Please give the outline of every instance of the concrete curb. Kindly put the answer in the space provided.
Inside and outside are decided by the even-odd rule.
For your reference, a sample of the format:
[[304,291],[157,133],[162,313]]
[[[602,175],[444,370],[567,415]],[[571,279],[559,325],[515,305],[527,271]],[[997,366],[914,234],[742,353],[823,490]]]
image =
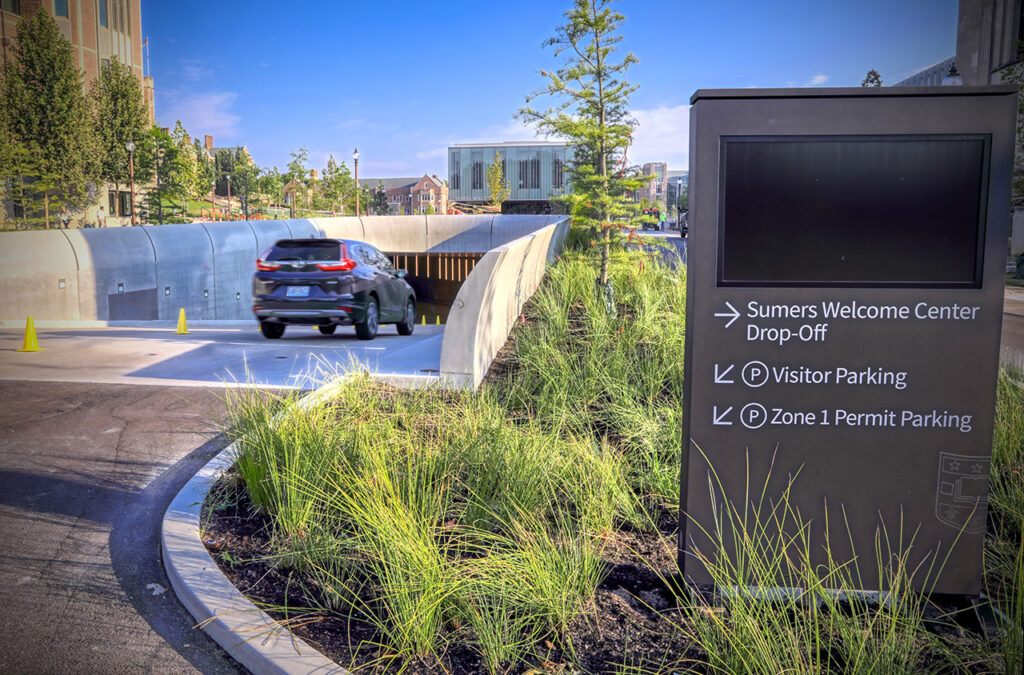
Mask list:
[[[282,627],[243,596],[221,571],[201,541],[200,510],[211,487],[231,465],[234,445],[230,445],[211,460],[179,491],[164,514],[161,537],[163,562],[174,593],[203,630],[229,654],[253,673],[262,674],[309,673],[345,675],[349,672]],[[408,376],[371,373],[371,378],[406,390],[445,386],[437,376]],[[345,376],[325,384],[300,400],[297,405],[308,406],[331,396],[345,383]]]
[[164,516],[161,539],[164,566],[176,596],[205,632],[236,660],[252,672],[259,674],[310,673],[329,673],[344,675],[348,672],[279,625],[242,595],[221,572],[200,539],[200,508],[211,486],[230,465],[233,446],[229,446],[205,465],[182,489],[170,504]]

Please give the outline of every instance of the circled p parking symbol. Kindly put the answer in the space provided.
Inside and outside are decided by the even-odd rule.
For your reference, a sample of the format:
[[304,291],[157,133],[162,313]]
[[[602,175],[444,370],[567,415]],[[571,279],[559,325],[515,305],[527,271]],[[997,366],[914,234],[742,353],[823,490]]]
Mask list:
[[751,361],[745,365],[741,373],[744,383],[753,388],[760,387],[766,383],[769,378],[769,369],[763,362],[757,361]]
[[741,411],[740,419],[743,425],[749,429],[757,429],[763,426],[767,420],[767,411],[765,407],[758,403],[748,403]]

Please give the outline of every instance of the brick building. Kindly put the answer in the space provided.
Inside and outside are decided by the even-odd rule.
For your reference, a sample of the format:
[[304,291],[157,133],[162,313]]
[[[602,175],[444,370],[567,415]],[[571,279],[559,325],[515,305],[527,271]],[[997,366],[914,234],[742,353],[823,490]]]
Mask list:
[[71,44],[79,69],[83,72],[86,91],[91,83],[98,75],[101,65],[116,56],[121,63],[127,65],[139,80],[152,122],[154,118],[154,93],[153,78],[144,74],[141,13],[141,0],[0,0],[0,47],[4,60],[10,56],[8,51],[16,41],[18,21],[23,17],[33,17],[42,6],[53,17],[64,36]]
[[[436,175],[425,174],[421,177],[383,178],[374,178],[360,179],[360,185],[374,191],[380,186],[384,187],[390,214],[395,215],[424,214],[432,207],[434,213],[441,214],[447,212],[449,192],[447,184]],[[367,213],[368,205],[363,205],[361,210]]]

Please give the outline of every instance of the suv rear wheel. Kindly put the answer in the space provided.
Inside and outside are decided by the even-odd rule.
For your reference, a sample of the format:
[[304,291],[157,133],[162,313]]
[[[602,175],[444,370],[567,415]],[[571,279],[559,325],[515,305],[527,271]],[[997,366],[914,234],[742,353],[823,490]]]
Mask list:
[[260,321],[260,329],[264,337],[268,339],[277,339],[282,337],[285,331],[286,326],[284,324],[276,323],[272,323],[265,321]]
[[355,324],[356,333],[359,339],[366,340],[370,340],[375,337],[379,324],[379,314],[378,305],[376,299],[371,296],[368,301],[364,321]]
[[326,325],[319,325],[318,328],[319,332],[324,335],[330,335],[334,333],[336,329],[336,324],[328,324]]
[[415,303],[411,298],[407,302],[404,320],[396,325],[397,330],[400,335],[407,336],[412,334],[415,326],[415,314],[416,312]]

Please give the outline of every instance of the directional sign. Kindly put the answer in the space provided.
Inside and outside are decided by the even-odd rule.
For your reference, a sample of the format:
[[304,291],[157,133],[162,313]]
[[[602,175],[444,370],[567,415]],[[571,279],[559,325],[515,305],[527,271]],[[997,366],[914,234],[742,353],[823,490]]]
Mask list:
[[715,366],[715,373],[714,382],[717,384],[734,384],[734,379],[725,379],[733,369],[735,365],[729,364],[724,370],[720,370],[720,365],[716,363]]
[[[761,493],[776,499],[793,479],[789,505],[802,516],[816,556],[827,539],[835,560],[854,560],[850,573],[868,587],[877,586],[876,533],[915,532],[909,567],[934,570],[931,578],[921,573],[912,583],[940,593],[979,593],[1001,319],[1016,104],[1012,87],[889,88],[697,91],[692,100],[687,322],[680,565],[690,580],[707,585],[713,579],[694,553],[710,553],[723,498],[740,511]],[[882,542],[882,551],[908,545],[907,540]]]
[[726,328],[730,327],[740,316],[740,313],[728,301],[724,303],[729,311],[715,313],[715,317],[725,317],[729,319],[725,325]]

